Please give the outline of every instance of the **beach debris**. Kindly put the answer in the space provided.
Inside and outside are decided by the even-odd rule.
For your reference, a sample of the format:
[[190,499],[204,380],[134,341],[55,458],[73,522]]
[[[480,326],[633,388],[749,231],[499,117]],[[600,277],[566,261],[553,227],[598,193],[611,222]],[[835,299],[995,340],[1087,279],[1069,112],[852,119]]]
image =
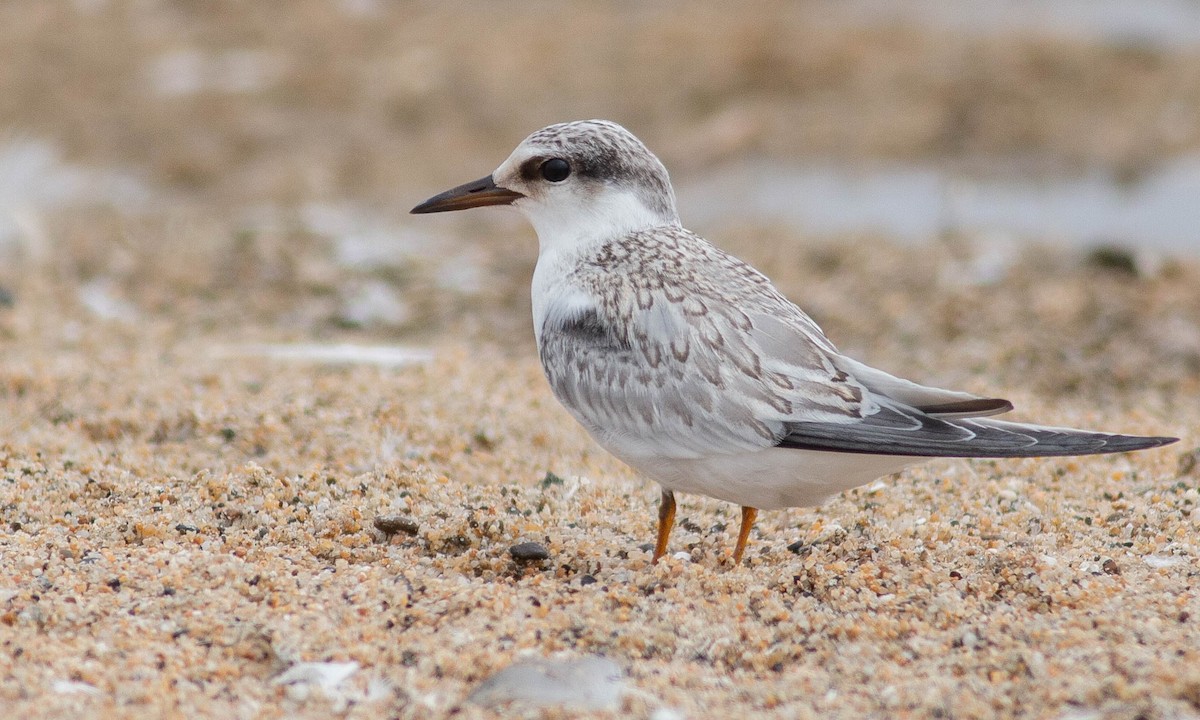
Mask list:
[[1184,564],[1188,562],[1187,558],[1176,556],[1148,555],[1143,558],[1146,564],[1152,568],[1159,569],[1167,568]]
[[134,305],[121,297],[121,291],[111,278],[97,277],[81,285],[77,291],[78,300],[93,316],[99,319],[131,324],[135,324],[141,319],[141,315]]
[[396,367],[430,362],[433,358],[432,350],[389,345],[383,346],[359,345],[346,343],[338,344],[296,343],[292,344],[253,344],[230,346],[219,346],[213,349],[213,355],[218,358],[262,357],[274,360],[310,362],[332,365],[372,365]]
[[81,694],[95,696],[103,694],[97,687],[86,682],[66,680],[59,679],[52,682],[51,687],[52,691],[59,694]]
[[275,85],[286,75],[288,61],[284,55],[255,49],[234,48],[219,51],[178,50],[165,53],[157,57],[146,73],[151,85],[158,95],[171,98],[186,97],[208,92],[234,94],[262,92]]
[[271,681],[273,685],[285,687],[289,698],[299,701],[307,699],[313,689],[320,690],[327,698],[335,699],[340,696],[339,686],[359,670],[358,662],[349,662],[302,662],[291,665]]
[[341,304],[337,318],[340,323],[355,327],[379,327],[395,329],[401,327],[410,322],[413,316],[413,310],[392,285],[381,280],[368,280],[342,288]]
[[1127,248],[1110,244],[1101,244],[1092,249],[1087,255],[1085,263],[1089,267],[1122,275],[1134,277],[1139,276],[1139,270],[1137,260],[1133,253]]
[[1177,475],[1181,477],[1187,475],[1193,474],[1200,466],[1200,447],[1187,452],[1179,453],[1178,462]]
[[469,695],[468,702],[487,707],[494,707],[514,702],[526,703],[535,707],[566,706],[582,710],[617,710],[626,688],[622,670],[615,662],[601,656],[592,655],[571,659],[532,658],[520,660],[486,679]]

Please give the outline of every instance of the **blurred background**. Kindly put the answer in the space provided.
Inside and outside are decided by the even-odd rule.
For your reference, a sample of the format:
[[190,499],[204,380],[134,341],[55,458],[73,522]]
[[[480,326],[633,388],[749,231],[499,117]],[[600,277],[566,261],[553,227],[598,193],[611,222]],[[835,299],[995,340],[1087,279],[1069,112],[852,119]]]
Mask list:
[[[764,269],[848,350],[893,356],[896,371],[937,366],[919,351],[930,337],[978,359],[973,369],[1024,371],[1048,358],[1043,351],[1068,333],[1086,333],[1069,354],[1080,365],[1043,383],[1060,391],[1100,372],[1116,382],[1140,383],[1148,356],[1193,376],[1200,371],[1200,319],[1195,260],[1200,254],[1200,3],[1195,0],[824,1],[756,3],[750,7],[723,2],[393,2],[386,0],[8,0],[0,5],[0,312],[27,303],[40,309],[19,321],[46,329],[94,323],[236,337],[369,338],[427,343],[450,337],[531,353],[527,292],[537,241],[518,214],[498,210],[415,218],[406,211],[429,195],[491,171],[531,131],[555,121],[603,116],[626,125],[658,153],[673,174],[685,224]],[[1121,368],[1107,351],[1115,340],[1144,349]],[[999,344],[995,334],[1032,326],[1040,335]],[[1148,323],[1135,298],[1157,297]]]

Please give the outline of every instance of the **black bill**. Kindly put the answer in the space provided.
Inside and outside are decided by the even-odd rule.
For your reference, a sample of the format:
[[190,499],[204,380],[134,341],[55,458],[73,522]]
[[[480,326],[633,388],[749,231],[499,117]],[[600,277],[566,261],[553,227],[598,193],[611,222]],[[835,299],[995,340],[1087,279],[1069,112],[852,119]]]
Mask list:
[[497,186],[491,175],[456,187],[434,196],[414,207],[410,213],[419,214],[454,211],[478,207],[498,205],[507,205],[524,196],[520,193]]

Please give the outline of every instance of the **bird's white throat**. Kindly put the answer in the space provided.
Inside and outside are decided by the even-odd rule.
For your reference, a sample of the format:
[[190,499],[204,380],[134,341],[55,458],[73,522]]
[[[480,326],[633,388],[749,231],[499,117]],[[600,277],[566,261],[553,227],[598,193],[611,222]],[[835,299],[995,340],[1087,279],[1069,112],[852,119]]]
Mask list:
[[606,188],[585,198],[572,198],[573,202],[542,203],[534,200],[522,201],[515,204],[528,218],[534,227],[539,240],[539,254],[531,289],[535,335],[540,342],[541,329],[549,316],[574,315],[595,304],[584,290],[571,282],[570,270],[576,266],[580,258],[596,251],[605,243],[639,230],[667,225],[679,225],[678,217],[673,213],[668,216],[650,209],[635,192],[612,188]]
[[606,186],[602,191],[571,197],[566,201],[560,197],[550,203],[527,198],[514,204],[527,216],[534,228],[539,240],[539,258],[560,253],[573,258],[589,251],[609,240],[643,229],[665,225],[677,225],[679,220],[673,209],[670,214],[650,209],[638,192]]

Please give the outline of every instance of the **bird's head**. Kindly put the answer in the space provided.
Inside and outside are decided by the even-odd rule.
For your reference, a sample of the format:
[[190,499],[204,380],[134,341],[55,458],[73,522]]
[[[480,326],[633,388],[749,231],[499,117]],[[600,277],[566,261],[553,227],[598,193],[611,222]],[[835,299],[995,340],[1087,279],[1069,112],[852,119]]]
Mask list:
[[666,168],[635,136],[618,124],[599,119],[551,125],[528,136],[492,174],[435,196],[413,208],[412,213],[442,212],[492,205],[510,205],[521,211],[533,224],[542,245],[578,244],[626,234],[643,228],[679,223],[674,195]]

